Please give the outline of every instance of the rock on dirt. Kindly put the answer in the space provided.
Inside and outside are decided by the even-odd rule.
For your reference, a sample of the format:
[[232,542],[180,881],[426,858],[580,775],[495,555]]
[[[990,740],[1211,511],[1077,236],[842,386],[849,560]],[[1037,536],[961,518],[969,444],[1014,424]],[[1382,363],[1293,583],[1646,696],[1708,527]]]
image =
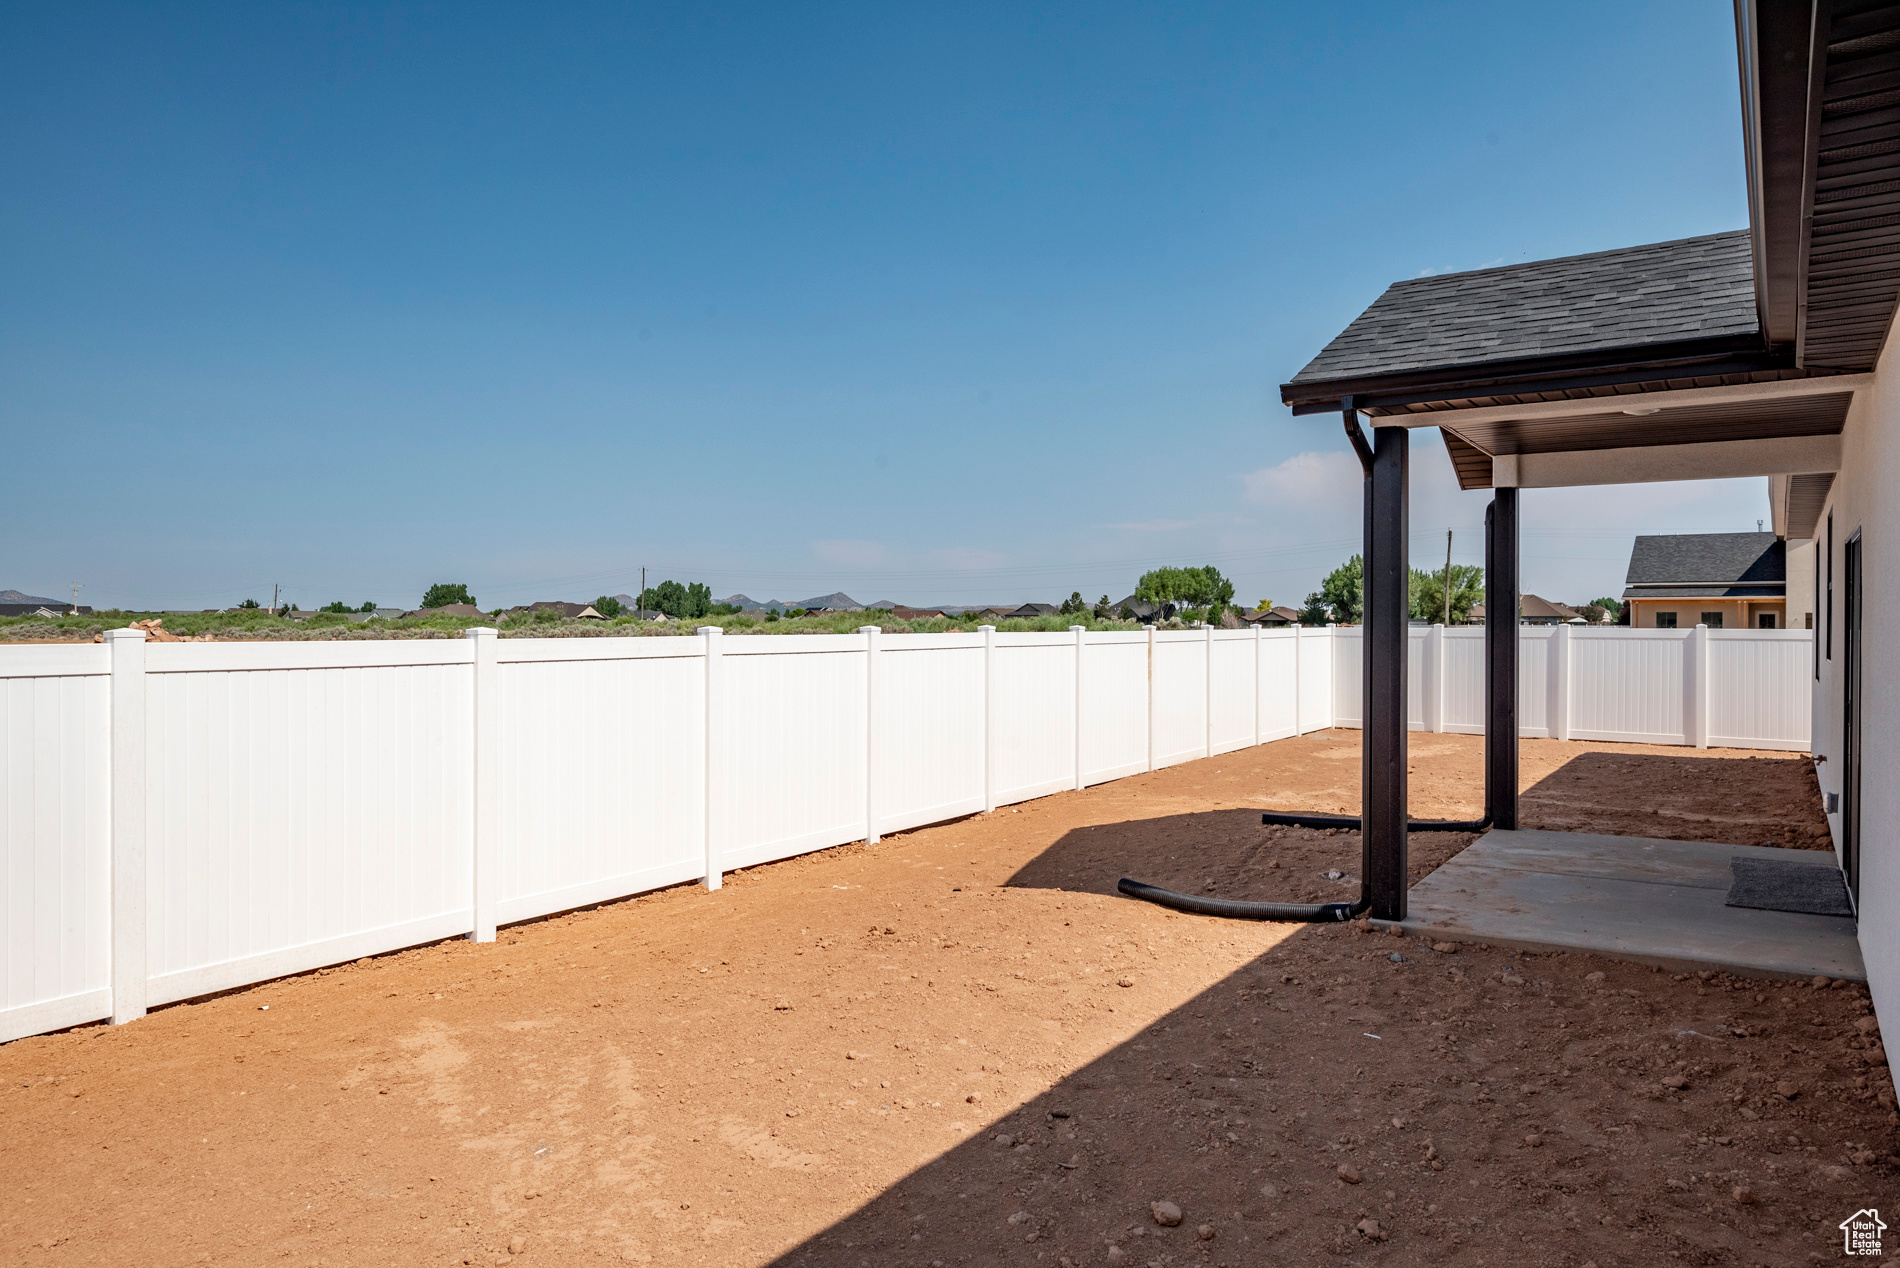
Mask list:
[[1359,1171],[1350,1164],[1341,1162],[1336,1169],[1336,1177],[1345,1183],[1356,1185],[1361,1183],[1363,1177]]
[[1154,1221],[1161,1226],[1168,1227],[1178,1226],[1183,1221],[1183,1213],[1180,1207],[1174,1202],[1164,1200],[1151,1203],[1151,1210]]
[[1387,1236],[1376,1218],[1367,1218],[1361,1220],[1356,1227],[1357,1231],[1370,1240],[1377,1241],[1385,1241]]
[[1196,1232],[1200,1240],[1207,1241],[1213,1240],[1215,1236],[1215,1230],[1211,1225],[1203,1224],[1197,1227]]

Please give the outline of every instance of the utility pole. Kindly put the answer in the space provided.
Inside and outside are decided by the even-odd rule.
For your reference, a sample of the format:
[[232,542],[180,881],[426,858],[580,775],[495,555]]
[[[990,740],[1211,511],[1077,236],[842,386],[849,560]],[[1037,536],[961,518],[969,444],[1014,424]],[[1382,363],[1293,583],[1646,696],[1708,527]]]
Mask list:
[[644,604],[646,589],[646,566],[641,566],[641,588],[639,597],[636,603],[636,609],[644,608]]
[[273,583],[273,598],[269,613],[274,616],[277,611],[279,587],[279,583]]
[[1443,624],[1449,627],[1450,599],[1449,579],[1450,575],[1453,530],[1447,529],[1447,549],[1443,589],[1444,593],[1443,602]]
[[78,615],[79,611],[78,598],[78,594],[82,584],[76,581],[72,583],[72,608],[71,615]]

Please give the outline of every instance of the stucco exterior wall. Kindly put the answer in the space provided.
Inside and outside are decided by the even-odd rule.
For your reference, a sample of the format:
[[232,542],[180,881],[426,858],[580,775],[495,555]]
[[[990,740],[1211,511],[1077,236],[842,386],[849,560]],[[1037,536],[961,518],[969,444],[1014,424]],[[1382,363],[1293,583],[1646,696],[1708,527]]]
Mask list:
[[1787,628],[1794,629],[1812,628],[1811,621],[1814,614],[1814,586],[1816,549],[1813,540],[1789,539],[1786,543],[1787,588],[1786,597]]
[[[1817,769],[1822,791],[1839,794],[1842,787],[1842,679],[1845,666],[1843,557],[1845,544],[1857,529],[1863,534],[1864,616],[1861,850],[1859,935],[1877,1011],[1884,1018],[1900,1017],[1900,778],[1900,634],[1892,617],[1900,600],[1900,556],[1894,548],[1900,532],[1900,398],[1900,350],[1891,336],[1885,345],[1872,388],[1858,393],[1844,429],[1843,463],[1817,530],[1824,610],[1817,613],[1817,640],[1826,648],[1831,624],[1832,657],[1822,657],[1813,700],[1813,751],[1826,759]],[[1825,575],[1831,561],[1834,580],[1831,605],[1825,595]],[[1828,816],[1839,849],[1841,815]]]

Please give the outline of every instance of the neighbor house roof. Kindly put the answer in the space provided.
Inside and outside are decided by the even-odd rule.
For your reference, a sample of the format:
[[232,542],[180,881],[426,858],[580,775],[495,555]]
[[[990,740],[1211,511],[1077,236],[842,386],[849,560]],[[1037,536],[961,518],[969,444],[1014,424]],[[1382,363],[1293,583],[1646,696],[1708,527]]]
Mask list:
[[1786,567],[1784,542],[1772,532],[1637,536],[1635,540],[1626,579],[1625,599],[1748,597],[1772,598],[1785,596]]
[[1566,605],[1545,600],[1534,594],[1525,593],[1521,596],[1519,608],[1522,619],[1537,622],[1550,621],[1567,623],[1577,618],[1579,613]]
[[1628,248],[1396,282],[1302,369],[1289,385],[1375,378],[1404,372],[1529,360],[1559,355],[1726,337],[1757,345],[1759,336],[1749,232],[1741,230]]

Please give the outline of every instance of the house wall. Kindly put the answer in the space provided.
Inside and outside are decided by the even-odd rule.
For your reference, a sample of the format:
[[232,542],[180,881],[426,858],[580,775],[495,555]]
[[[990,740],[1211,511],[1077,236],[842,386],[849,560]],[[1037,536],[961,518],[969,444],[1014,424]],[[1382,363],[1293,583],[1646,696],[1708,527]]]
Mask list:
[[[1900,1016],[1900,846],[1900,781],[1893,778],[1900,738],[1900,636],[1889,617],[1900,598],[1900,558],[1893,547],[1900,534],[1893,490],[1900,488],[1900,353],[1890,337],[1883,351],[1872,387],[1857,393],[1844,428],[1842,464],[1817,530],[1818,566],[1825,581],[1828,564],[1834,568],[1833,597],[1817,615],[1818,673],[1813,699],[1813,751],[1823,759],[1816,770],[1823,793],[1841,792],[1844,577],[1842,566],[1845,543],[1857,529],[1863,534],[1864,601],[1862,832],[1859,936],[1876,1010],[1884,1017]],[[1840,814],[1827,817],[1839,849]],[[1833,528],[1831,544],[1826,530],[1831,515]],[[1831,658],[1826,652],[1832,623]]]
[[1786,604],[1787,628],[1796,629],[1811,628],[1814,614],[1814,574],[1816,555],[1815,543],[1811,540],[1789,539],[1786,544],[1787,590]]
[[1676,613],[1678,628],[1689,629],[1702,622],[1702,613],[1717,611],[1723,613],[1722,629],[1756,628],[1758,615],[1765,612],[1775,614],[1775,628],[1802,628],[1800,620],[1790,623],[1786,619],[1786,601],[1778,598],[1773,600],[1700,599],[1631,600],[1631,624],[1638,628],[1657,628],[1658,613]]

